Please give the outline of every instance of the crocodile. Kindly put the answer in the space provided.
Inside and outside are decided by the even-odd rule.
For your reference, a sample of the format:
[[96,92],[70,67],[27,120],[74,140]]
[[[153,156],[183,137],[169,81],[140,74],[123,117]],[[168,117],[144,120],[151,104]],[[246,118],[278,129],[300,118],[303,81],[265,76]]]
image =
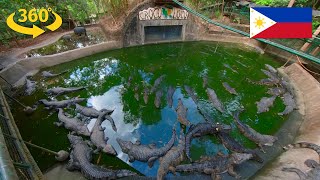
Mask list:
[[280,80],[279,76],[275,73],[273,73],[269,71],[262,69],[260,70],[267,76],[269,76],[267,77],[277,83],[281,82],[280,81]]
[[268,64],[265,64],[265,66],[268,70],[269,71],[274,74],[277,74],[278,72],[275,68]]
[[167,75],[161,75],[160,77],[155,80],[154,84],[151,89],[151,93],[155,92],[155,91],[161,83],[165,77]]
[[108,112],[105,116],[105,119],[109,121],[111,125],[113,130],[116,132],[117,132],[117,128],[113,119],[109,114],[108,116]]
[[43,77],[48,78],[55,77],[59,76],[68,72],[69,71],[64,71],[60,73],[54,74],[49,71],[43,71],[42,74]]
[[112,145],[107,144],[108,138],[109,137],[105,137],[105,133],[104,132],[105,128],[102,128],[101,125],[104,119],[107,114],[107,112],[103,112],[102,114],[101,112],[95,123],[93,127],[90,135],[90,139],[93,145],[94,145],[98,148],[95,151],[95,153],[99,153],[97,152],[102,151],[108,154],[114,155],[118,155],[117,154],[115,150]]
[[203,158],[198,162],[193,163],[191,164],[187,164],[179,165],[176,167],[176,171],[181,172],[197,172],[204,173],[210,175],[211,175],[212,179],[220,179],[220,174],[222,174],[228,172],[229,174],[237,179],[241,179],[241,176],[237,174],[234,170],[234,165],[239,165],[248,160],[252,158],[252,154],[240,153],[232,153],[231,155],[227,156],[219,155],[212,157],[207,157]]
[[32,81],[28,79],[26,79],[26,90],[25,91],[26,95],[30,96],[36,89],[37,83],[34,81]]
[[[314,160],[310,159],[308,159],[305,161],[305,165],[312,169],[306,173],[297,168],[289,167],[285,167],[281,170],[288,172],[293,172],[297,173],[301,180],[319,180],[320,174],[320,164]],[[313,150],[316,151],[320,160],[320,146],[317,145],[312,143],[304,142],[300,142],[295,144],[290,144],[284,147],[285,151],[286,150],[293,148],[308,148]]]
[[78,104],[75,104],[76,108],[75,111],[85,116],[93,118],[98,118],[99,115],[103,112],[107,112],[107,115],[111,115],[114,111],[114,110],[101,109],[100,111],[96,110],[95,108],[85,107]]
[[50,109],[55,108],[62,108],[78,103],[82,102],[86,100],[85,98],[81,98],[75,97],[77,98],[72,98],[68,100],[56,101],[58,100],[51,101],[47,101],[49,100],[43,99],[39,100],[39,103],[45,104],[43,105]]
[[263,163],[264,161],[254,150],[248,149],[247,149],[234,139],[227,133],[222,131],[221,131],[217,134],[222,143],[226,148],[232,152],[242,153],[251,154],[253,155],[252,159],[260,163]]
[[206,88],[208,85],[208,76],[206,74],[202,77],[203,83],[202,87],[203,85],[203,88]]
[[145,105],[146,104],[148,103],[149,94],[149,90],[146,86],[144,89],[143,97]]
[[246,82],[247,81],[252,84],[261,85],[273,86],[278,84],[279,82],[276,80],[268,78],[262,79],[256,82],[251,80],[248,78],[246,78]]
[[161,103],[161,99],[162,95],[163,95],[162,90],[158,90],[156,93],[156,98],[155,96],[154,104],[156,108],[160,108]]
[[155,161],[156,160],[160,157],[164,156],[171,148],[174,144],[176,136],[176,132],[174,127],[173,129],[171,138],[166,145],[160,148],[156,148],[155,144],[143,145],[138,140],[135,144],[130,141],[126,141],[122,140],[119,138],[116,139],[121,148],[124,153],[128,154],[129,158],[129,162],[132,162],[136,160],[144,162],[148,162],[148,167],[152,167]]
[[216,109],[222,113],[224,113],[224,111],[225,111],[223,106],[221,102],[218,98],[214,90],[210,88],[207,88],[206,90],[209,98],[213,104],[213,105]]
[[236,124],[236,125],[242,134],[249,139],[254,142],[260,147],[263,152],[265,152],[262,147],[263,145],[268,146],[272,146],[275,141],[279,139],[278,138],[274,136],[261,134],[253,129],[248,125],[244,124],[239,120],[239,116],[240,112],[238,111],[235,113],[234,113],[233,117]]
[[197,105],[198,103],[198,98],[195,93],[195,92],[190,86],[184,85],[184,87],[186,91],[188,94]]
[[167,94],[167,102],[169,107],[171,108],[173,104],[173,96],[175,92],[176,89],[172,86],[169,86]]
[[186,143],[185,141],[186,147],[186,152],[187,158],[191,161],[192,161],[190,155],[190,148],[192,139],[196,137],[199,137],[210,134],[216,134],[221,131],[225,132],[229,132],[231,130],[231,126],[217,123],[216,124],[209,122],[205,122],[203,123],[199,123],[195,125],[191,125],[191,126],[189,129],[187,134],[186,135]]
[[160,164],[157,173],[157,180],[161,180],[165,178],[166,174],[170,171],[175,174],[175,167],[181,163],[184,159],[185,143],[185,137],[183,131],[183,129],[181,129],[180,134],[179,142],[177,146],[172,147],[164,156],[160,158]]
[[273,96],[279,96],[285,93],[286,91],[284,88],[280,87],[271,87],[273,88],[269,88],[267,92],[267,94],[269,94]]
[[289,91],[291,90],[291,86],[290,83],[282,79],[280,82],[280,85],[284,88]]
[[230,86],[227,82],[224,82],[222,83],[225,89],[231,94],[238,95],[238,94],[235,89]]
[[57,88],[52,88],[47,90],[46,92],[48,93],[46,94],[58,96],[60,95],[69,93],[79,91],[85,89],[85,87],[70,87],[66,88],[60,87],[55,87]]
[[276,98],[276,96],[271,96],[273,97],[264,97],[258,102],[256,102],[258,111],[257,110],[258,115],[259,113],[268,112],[270,107],[274,105],[273,104]]
[[139,87],[137,83],[134,88],[134,97],[138,102],[139,100],[139,93],[138,90],[139,92]]
[[225,67],[229,69],[235,73],[240,74],[238,72],[229,65],[227,64],[223,64],[224,66]]
[[67,169],[70,171],[79,170],[86,178],[91,179],[97,179],[101,180],[106,179],[115,179],[124,177],[129,176],[133,176],[137,175],[137,174],[131,171],[123,169],[121,170],[113,170],[100,167],[91,163],[92,159],[92,153],[93,151],[88,145],[85,141],[83,141],[82,137],[69,134],[68,135],[68,140],[70,141],[72,150],[70,154],[70,159],[67,165]]
[[288,92],[286,92],[283,96],[282,100],[283,100],[284,105],[286,106],[284,111],[280,113],[277,114],[279,115],[286,115],[293,111],[296,107],[296,104],[293,96]]
[[59,108],[58,111],[58,116],[59,122],[55,122],[54,124],[60,127],[61,126],[63,125],[66,129],[70,130],[80,135],[89,136],[90,136],[90,133],[86,125],[80,120],[76,118],[70,118],[65,115],[63,109]]
[[129,76],[128,81],[126,84],[128,89],[131,85],[131,81],[132,83],[133,77],[131,76]]
[[182,124],[186,126],[192,125],[191,124],[189,120],[188,120],[186,116],[187,116],[187,114],[188,108],[187,108],[184,106],[182,101],[180,97],[178,100],[178,105],[176,109],[177,115],[177,120]]

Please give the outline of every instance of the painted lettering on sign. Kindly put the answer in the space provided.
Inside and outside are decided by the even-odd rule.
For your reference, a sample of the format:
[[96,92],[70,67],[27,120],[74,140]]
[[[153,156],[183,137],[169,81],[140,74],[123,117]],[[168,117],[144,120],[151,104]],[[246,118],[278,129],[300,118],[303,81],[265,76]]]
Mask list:
[[153,7],[155,8],[150,8],[143,10],[139,12],[139,19],[142,20],[149,20],[166,19],[187,19],[189,14],[188,13],[187,11],[179,8],[175,8],[159,7]]

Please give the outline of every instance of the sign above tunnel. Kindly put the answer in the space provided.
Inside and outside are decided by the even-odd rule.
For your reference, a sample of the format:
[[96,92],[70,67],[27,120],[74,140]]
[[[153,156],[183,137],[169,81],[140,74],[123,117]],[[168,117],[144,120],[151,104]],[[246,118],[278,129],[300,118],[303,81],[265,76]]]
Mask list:
[[183,9],[172,7],[174,8],[162,7],[153,7],[155,8],[150,8],[143,10],[139,12],[139,20],[160,20],[158,19],[166,20],[175,19],[179,20],[183,20],[188,19],[188,15],[189,15],[187,11]]

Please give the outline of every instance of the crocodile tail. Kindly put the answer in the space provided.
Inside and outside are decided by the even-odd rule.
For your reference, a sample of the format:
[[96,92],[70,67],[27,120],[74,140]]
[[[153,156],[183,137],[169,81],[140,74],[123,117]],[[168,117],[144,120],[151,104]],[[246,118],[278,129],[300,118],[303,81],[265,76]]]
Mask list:
[[320,159],[320,146],[316,144],[312,143],[304,142],[300,142],[298,143],[293,144],[289,144],[286,146],[282,148],[285,150],[287,150],[295,148],[306,148],[311,149],[317,152],[317,153]]
[[131,176],[135,176],[138,174],[129,170],[124,169],[122,170],[117,170],[115,173],[117,178],[119,178]]
[[90,163],[83,166],[82,165],[81,171],[84,176],[89,179],[114,179],[116,178],[116,174],[111,170],[107,169],[94,165]]
[[190,152],[191,140],[192,136],[191,133],[190,133],[186,135],[185,146],[185,150],[187,158],[191,161],[192,161],[190,156]]
[[192,164],[188,164],[178,165],[175,170],[179,172],[192,172],[198,169],[196,164],[194,163]]
[[252,159],[260,163],[263,163],[264,161],[257,153],[253,153],[252,155]]

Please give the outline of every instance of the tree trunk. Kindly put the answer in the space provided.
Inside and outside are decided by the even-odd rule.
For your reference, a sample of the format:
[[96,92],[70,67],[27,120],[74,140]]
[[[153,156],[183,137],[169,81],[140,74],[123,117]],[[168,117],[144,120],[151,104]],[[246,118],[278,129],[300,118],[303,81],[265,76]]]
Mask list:
[[292,7],[294,5],[295,1],[296,0],[290,0],[289,5],[288,3],[288,7]]
[[320,5],[320,1],[318,0],[316,0],[314,5],[313,8],[313,9],[317,10],[318,9]]

